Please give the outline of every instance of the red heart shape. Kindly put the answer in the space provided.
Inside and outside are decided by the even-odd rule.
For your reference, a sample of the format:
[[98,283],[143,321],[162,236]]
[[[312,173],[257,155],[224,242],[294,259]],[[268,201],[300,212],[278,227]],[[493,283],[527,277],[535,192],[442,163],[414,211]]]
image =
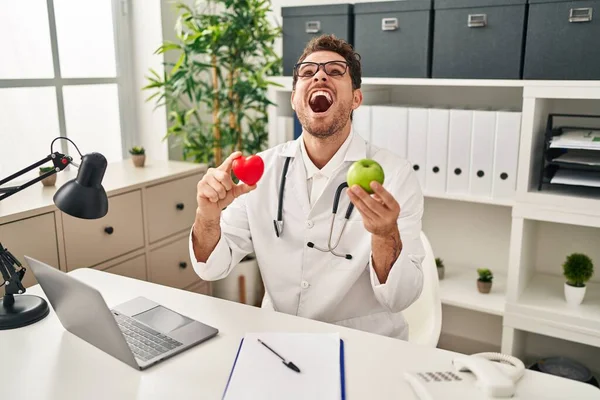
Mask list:
[[248,157],[241,156],[237,158],[233,161],[232,166],[233,171],[237,177],[246,184],[251,186],[256,184],[260,179],[264,171],[264,163],[261,157],[257,155],[252,155]]

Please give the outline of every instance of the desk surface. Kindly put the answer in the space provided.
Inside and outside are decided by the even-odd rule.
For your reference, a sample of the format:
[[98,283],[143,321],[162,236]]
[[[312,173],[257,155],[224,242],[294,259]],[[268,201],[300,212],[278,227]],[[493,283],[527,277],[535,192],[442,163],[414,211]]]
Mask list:
[[[145,371],[138,371],[106,354],[64,330],[53,310],[44,320],[28,327],[0,332],[0,354],[3,360],[0,378],[3,399],[134,399],[175,398],[220,399],[241,339],[246,332],[270,331],[291,332],[338,332],[345,341],[347,399],[417,399],[402,376],[404,371],[416,369],[452,369],[451,359],[458,354],[442,350],[417,346],[403,341],[240,304],[89,269],[79,269],[69,274],[99,289],[110,308],[137,296],[144,296],[200,321],[216,327],[221,331],[218,336]],[[591,386],[527,370],[526,375],[519,383],[519,399],[599,399],[600,391]],[[45,295],[37,285],[27,290],[29,294]],[[554,397],[533,395],[543,388]]]

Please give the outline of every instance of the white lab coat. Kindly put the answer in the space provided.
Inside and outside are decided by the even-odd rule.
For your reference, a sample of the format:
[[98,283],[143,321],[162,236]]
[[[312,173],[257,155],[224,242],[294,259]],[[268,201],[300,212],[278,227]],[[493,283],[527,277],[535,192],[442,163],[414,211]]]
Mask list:
[[[299,142],[302,138],[268,149],[260,154],[265,164],[265,171],[255,190],[238,198],[223,211],[221,219],[221,238],[206,263],[197,262],[190,240],[190,256],[196,273],[204,280],[216,280],[225,278],[244,256],[254,252],[265,284],[265,296],[262,307],[273,310],[406,340],[408,336],[408,327],[401,311],[413,303],[421,293],[423,281],[421,265],[425,252],[420,239],[423,197],[416,175],[408,162],[386,150],[372,147],[367,155],[368,144],[356,133],[348,148],[343,162],[330,179],[318,200],[311,209],[307,189],[306,169],[303,164]],[[308,247],[307,242],[311,241],[321,248],[327,248],[335,190],[346,180],[346,173],[353,162],[364,158],[372,158],[382,165],[385,173],[384,187],[391,192],[401,207],[398,225],[403,246],[402,252],[393,266],[385,284],[380,283],[371,264],[371,234],[364,228],[360,213],[354,208],[336,252],[344,254],[350,253],[353,259],[349,260]],[[288,169],[283,202],[283,235],[277,238],[272,221],[276,218],[280,179],[286,157],[293,157]],[[344,191],[341,196],[333,234],[334,244],[338,236],[349,200]]]

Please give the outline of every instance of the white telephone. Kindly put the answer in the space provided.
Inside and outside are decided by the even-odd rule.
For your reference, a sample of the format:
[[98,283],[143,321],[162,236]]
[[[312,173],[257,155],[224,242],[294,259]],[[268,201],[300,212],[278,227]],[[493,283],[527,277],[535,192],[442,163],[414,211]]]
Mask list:
[[452,361],[456,371],[415,371],[405,373],[405,377],[421,400],[460,399],[471,399],[510,398],[516,394],[516,383],[523,375],[525,371],[525,366],[520,360],[514,357],[497,353],[479,353],[471,356],[459,356]]

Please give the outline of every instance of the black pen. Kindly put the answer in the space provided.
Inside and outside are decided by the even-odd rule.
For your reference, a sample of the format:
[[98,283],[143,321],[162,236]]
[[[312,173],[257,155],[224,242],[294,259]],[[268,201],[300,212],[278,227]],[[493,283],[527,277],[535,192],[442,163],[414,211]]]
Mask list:
[[282,360],[283,364],[287,366],[289,368],[299,373],[300,373],[300,369],[292,362],[285,359],[276,352],[260,339],[257,339],[259,342],[276,355]]

